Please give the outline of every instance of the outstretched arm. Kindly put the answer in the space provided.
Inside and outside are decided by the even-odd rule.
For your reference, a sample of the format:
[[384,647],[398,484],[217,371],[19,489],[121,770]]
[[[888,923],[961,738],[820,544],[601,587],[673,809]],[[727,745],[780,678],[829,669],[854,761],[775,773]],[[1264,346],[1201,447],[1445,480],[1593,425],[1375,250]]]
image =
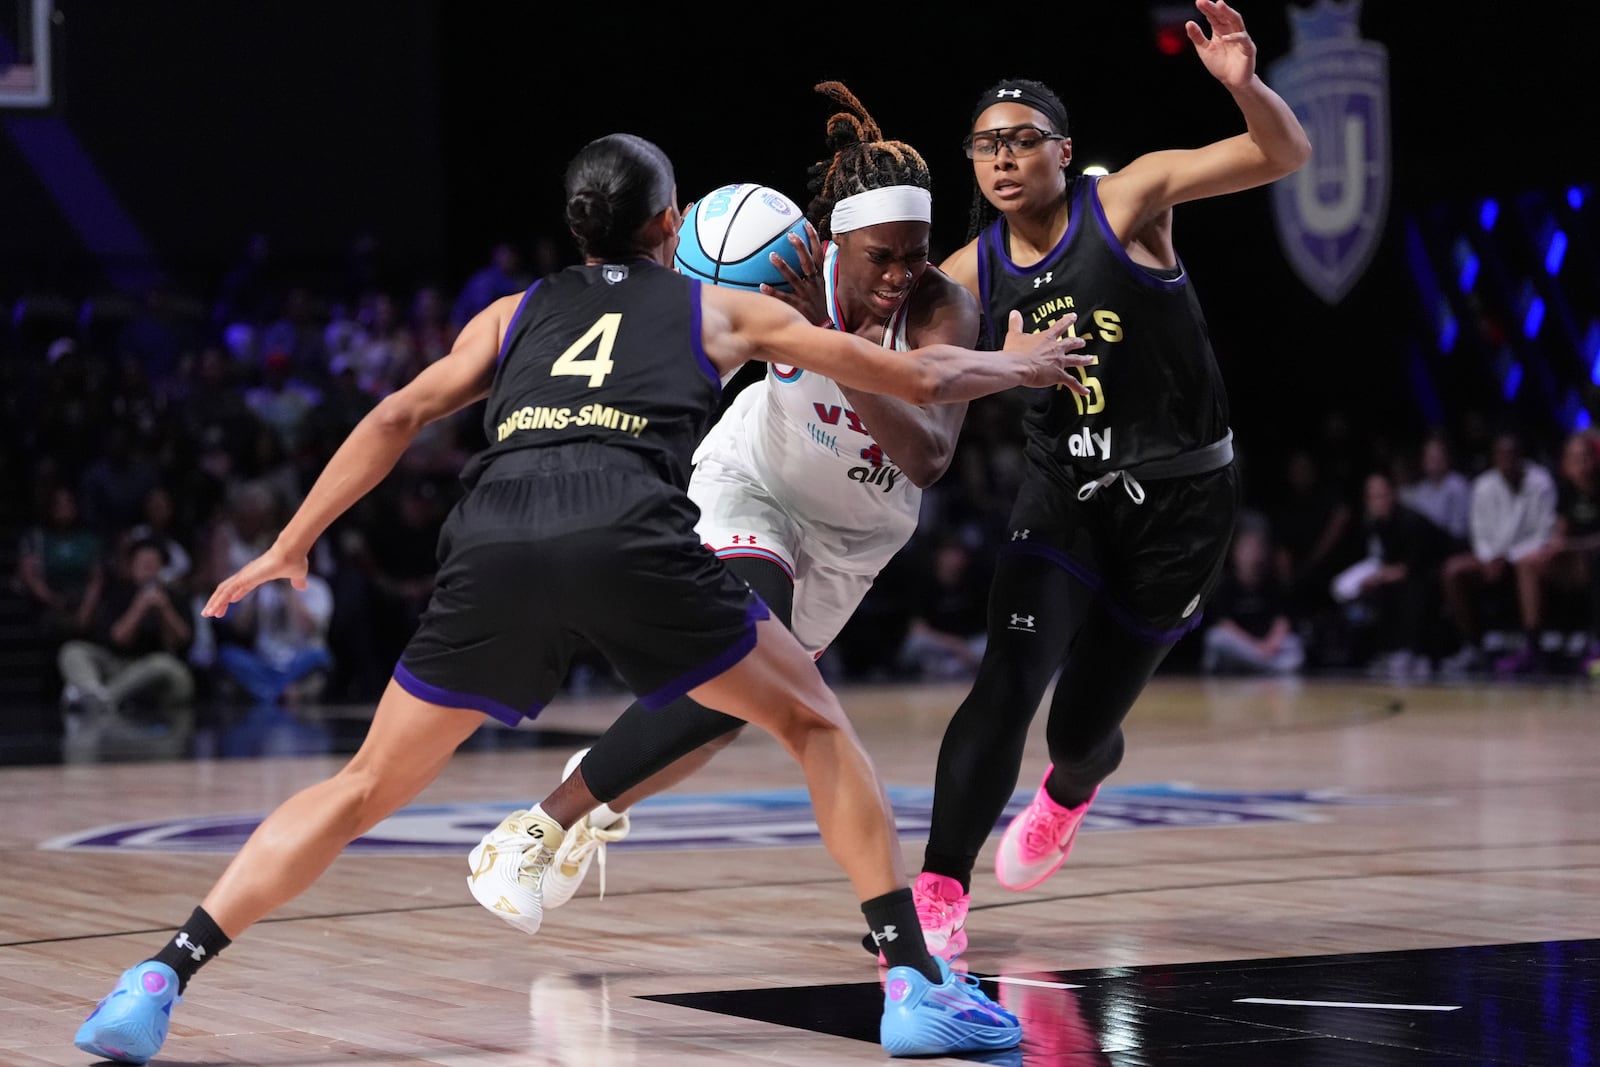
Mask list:
[[384,399],[359,422],[331,459],[273,545],[261,556],[219,584],[201,614],[218,618],[256,587],[276,578],[288,578],[297,589],[305,589],[309,550],[330,524],[387,476],[423,426],[451,414],[486,396],[492,383],[501,341],[523,294],[498,299],[464,326],[450,353],[421,371],[410,383]]
[[1130,233],[1177,204],[1261,186],[1296,171],[1310,158],[1311,146],[1305,131],[1289,106],[1256,73],[1256,48],[1238,12],[1221,0],[1196,0],[1197,8],[1207,21],[1210,35],[1194,21],[1186,23],[1186,31],[1206,69],[1231,93],[1246,122],[1246,132],[1194,150],[1159,151],[1144,155],[1100,181],[1101,202],[1127,222],[1126,230],[1113,219],[1119,233]]
[[855,389],[898,396],[915,404],[944,403],[971,399],[1020,385],[1035,386],[1062,385],[1077,392],[1085,389],[1069,369],[1089,363],[1090,358],[1079,353],[1084,341],[1064,335],[1076,319],[1066,315],[1044,332],[1023,333],[1020,314],[1016,312],[1002,353],[984,352],[947,345],[929,345],[902,354],[847,333],[810,326],[798,312],[779,301],[754,294],[708,286],[701,288],[703,344],[708,357],[724,376],[752,358],[808,369]]

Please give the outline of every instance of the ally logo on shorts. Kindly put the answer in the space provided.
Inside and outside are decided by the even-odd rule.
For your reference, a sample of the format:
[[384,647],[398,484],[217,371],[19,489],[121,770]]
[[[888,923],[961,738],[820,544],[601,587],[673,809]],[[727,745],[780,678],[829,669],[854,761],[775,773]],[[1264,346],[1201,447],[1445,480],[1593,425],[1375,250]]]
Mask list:
[[[1285,822],[1308,823],[1329,821],[1338,807],[1435,803],[1427,799],[1353,795],[1334,790],[1288,791],[1212,791],[1174,782],[1102,788],[1082,827],[1085,833],[1171,828],[1214,828]],[[768,791],[655,797],[638,804],[629,837],[611,848],[656,850],[809,846],[821,843],[807,793],[802,788]],[[350,853],[402,855],[455,854],[463,856],[526,799],[507,799],[487,802],[413,806],[402,810],[347,846]],[[152,820],[96,827],[42,842],[40,848],[58,850],[116,850],[176,853],[234,853],[264,817],[263,813]],[[888,788],[901,833],[925,836],[931,823],[932,789]],[[1030,802],[1033,789],[1016,792],[1007,805],[1001,827]]]

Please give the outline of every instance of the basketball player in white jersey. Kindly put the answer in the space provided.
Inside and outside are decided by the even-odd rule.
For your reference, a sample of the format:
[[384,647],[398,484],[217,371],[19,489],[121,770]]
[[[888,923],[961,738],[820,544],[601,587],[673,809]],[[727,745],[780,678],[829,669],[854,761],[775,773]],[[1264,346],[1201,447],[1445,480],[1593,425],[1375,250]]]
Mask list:
[[[916,529],[923,490],[949,468],[966,404],[918,406],[848,388],[812,372],[773,364],[764,378],[742,390],[696,451],[689,494],[702,513],[696,532],[773,610],[814,658],[838,635],[878,574]],[[816,320],[900,350],[941,342],[973,347],[979,337],[980,313],[975,297],[928,262],[931,214],[928,169],[914,148],[884,139],[876,123],[844,85],[830,81],[816,87],[845,107],[827,122],[828,158],[814,167],[808,213],[831,243],[800,249],[802,274],[772,257],[795,291],[778,295]],[[536,808],[569,830],[548,867],[522,873],[513,887],[500,880],[468,879],[475,898],[502,918],[533,934],[544,910],[568,901],[597,853],[604,864],[604,846],[628,833],[627,807],[686,778],[734,738],[743,722],[683,698],[656,711],[635,702],[596,743],[568,764],[565,781]],[[475,872],[490,848],[504,850],[520,810],[483,838],[470,857]]]

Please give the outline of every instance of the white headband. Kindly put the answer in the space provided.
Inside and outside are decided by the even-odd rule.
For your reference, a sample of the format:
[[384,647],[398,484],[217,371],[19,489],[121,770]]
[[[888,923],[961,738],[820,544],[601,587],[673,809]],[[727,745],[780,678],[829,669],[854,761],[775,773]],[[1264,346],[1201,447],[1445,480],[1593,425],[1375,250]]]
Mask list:
[[902,185],[872,189],[843,198],[834,205],[830,221],[830,231],[836,234],[882,223],[900,221],[917,221],[931,223],[931,197],[928,190],[919,187]]

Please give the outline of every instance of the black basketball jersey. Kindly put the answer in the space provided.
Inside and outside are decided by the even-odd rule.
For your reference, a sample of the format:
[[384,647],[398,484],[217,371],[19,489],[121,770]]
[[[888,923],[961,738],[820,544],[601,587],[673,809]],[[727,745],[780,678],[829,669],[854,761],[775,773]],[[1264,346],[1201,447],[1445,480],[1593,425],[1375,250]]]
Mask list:
[[674,485],[687,487],[693,449],[705,433],[721,393],[721,379],[704,351],[701,333],[700,283],[647,260],[627,263],[569,267],[536,283],[525,295],[505,336],[484,419],[489,446],[475,458],[464,478],[470,485],[490,462],[509,451],[577,443],[602,444],[642,454]]
[[1071,311],[1078,315],[1072,333],[1087,340],[1084,352],[1097,358],[1094,364],[1076,369],[1090,393],[1082,398],[1062,387],[1039,391],[1024,420],[1030,453],[1094,476],[1168,458],[1217,442],[1228,433],[1227,399],[1200,305],[1185,271],[1159,272],[1136,265],[1116,238],[1101,208],[1094,179],[1079,177],[1068,191],[1071,203],[1068,229],[1056,247],[1040,262],[1027,268],[1013,263],[1007,251],[1003,217],[979,234],[978,257],[980,295],[992,338],[1004,338],[1010,311],[1020,310],[1026,330],[1037,332]]

